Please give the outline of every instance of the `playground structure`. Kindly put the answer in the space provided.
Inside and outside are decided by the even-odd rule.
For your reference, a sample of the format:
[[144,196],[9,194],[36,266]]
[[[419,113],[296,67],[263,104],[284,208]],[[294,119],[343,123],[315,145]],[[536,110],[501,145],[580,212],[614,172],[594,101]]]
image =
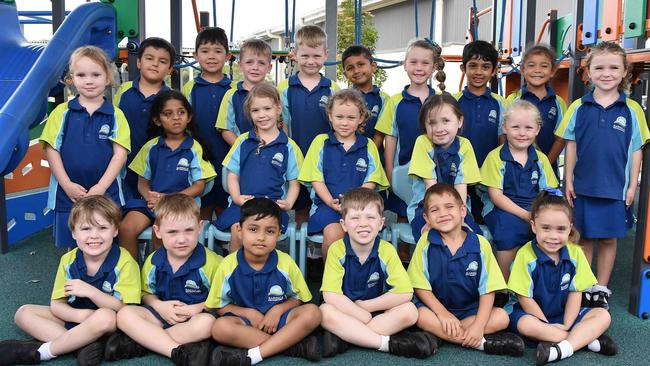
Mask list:
[[[0,169],[5,177],[0,184],[0,250],[6,254],[8,245],[52,224],[52,216],[46,207],[49,170],[39,143],[29,142],[39,137],[38,125],[43,121],[48,110],[48,96],[62,102],[63,86],[60,82],[72,50],[83,45],[94,45],[103,49],[110,57],[129,65],[129,79],[136,78],[135,56],[144,28],[144,0],[102,0],[81,5],[71,12],[65,13],[65,0],[52,0],[52,12],[35,12],[22,14],[24,24],[48,21],[42,17],[51,14],[55,32],[48,45],[27,43],[20,31],[19,14],[13,1],[0,0],[0,47],[4,50],[0,56],[0,114]],[[490,8],[478,9],[475,1],[469,3],[467,41],[477,39],[481,18],[492,16],[492,41],[501,54],[499,72],[490,85],[505,96],[522,85],[516,64],[527,44],[538,42],[547,31],[551,45],[558,55],[558,71],[553,83],[555,90],[569,103],[583,95],[586,89],[585,57],[590,47],[600,41],[616,41],[627,49],[634,82],[630,96],[644,106],[643,98],[650,94],[650,49],[644,48],[650,34],[650,7],[645,0],[609,0],[595,1],[573,0],[572,13],[560,15],[552,8],[540,29],[535,29],[535,0],[493,0]],[[643,319],[650,319],[650,217],[647,212],[650,205],[650,170],[644,169],[641,177],[629,312]],[[278,62],[287,62],[286,74],[294,72],[291,54],[295,24],[295,4],[285,0],[285,19],[284,50],[272,51]],[[171,43],[180,50],[182,29],[181,12],[182,0],[171,0]],[[328,34],[330,54],[336,56],[336,0],[326,0],[326,30]],[[192,0],[196,29],[209,25],[210,13],[197,11],[196,1]],[[361,39],[362,0],[355,0],[355,42]],[[435,39],[434,27],[435,9],[432,5],[428,39]],[[387,68],[399,66],[400,61],[378,59],[381,66]],[[230,38],[232,43],[234,24],[235,0],[232,0]],[[175,89],[180,87],[179,73],[174,73],[171,84]],[[194,62],[184,60],[174,68],[195,67]],[[448,61],[461,61],[460,55],[442,55]],[[216,24],[217,1],[213,1],[212,24]],[[413,1],[417,36],[418,0]],[[128,38],[126,48],[118,50],[118,45],[124,38]],[[643,160],[650,161],[650,153],[646,147]],[[326,65],[334,65],[340,61],[330,60]],[[235,57],[238,53],[231,42],[231,48]],[[650,120],[649,110],[646,105],[646,118]]]

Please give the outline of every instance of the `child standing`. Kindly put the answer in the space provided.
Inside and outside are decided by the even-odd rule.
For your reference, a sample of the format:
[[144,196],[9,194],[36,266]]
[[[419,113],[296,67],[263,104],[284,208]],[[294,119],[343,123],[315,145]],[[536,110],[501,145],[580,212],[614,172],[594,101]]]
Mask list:
[[[196,37],[194,56],[201,68],[201,74],[186,83],[183,88],[183,93],[193,107],[198,134],[210,147],[212,157],[211,162],[214,167],[219,167],[230,147],[223,139],[220,133],[215,129],[214,124],[219,112],[219,108],[225,94],[231,87],[231,80],[223,72],[224,64],[230,57],[228,39],[224,30],[218,27],[204,28]],[[201,219],[211,220],[213,213],[220,214],[228,205],[228,195],[224,190],[221,184],[214,184],[212,190],[201,197]]]
[[212,278],[223,258],[198,243],[199,234],[203,231],[199,208],[195,200],[187,195],[175,193],[161,198],[155,208],[156,222],[153,227],[156,236],[163,241],[163,246],[147,257],[142,270],[142,306],[127,306],[120,310],[117,317],[117,325],[122,332],[115,333],[108,338],[106,345],[106,359],[112,361],[142,355],[141,345],[171,359],[177,365],[206,365],[212,346],[208,340],[216,316],[204,310],[204,303],[208,295]]
[[254,86],[264,82],[267,75],[271,70],[272,66],[272,51],[269,45],[265,42],[259,39],[252,39],[244,42],[241,47],[239,64],[244,80],[240,82],[226,93],[222,100],[215,126],[227,143],[232,146],[238,136],[251,130],[253,126],[243,107],[246,98],[249,92]]
[[[328,57],[327,42],[327,37],[324,31],[318,26],[308,25],[299,29],[295,34],[296,44],[295,54],[299,72],[277,85],[283,102],[283,119],[286,123],[289,136],[295,141],[304,156],[317,135],[325,133],[331,130],[326,110],[330,97],[338,90],[338,86],[329,79],[321,74],[320,71]],[[301,187],[299,198],[296,202],[296,222],[301,223],[307,221],[309,214],[307,209],[311,203],[309,199],[309,193],[306,188]]]
[[546,156],[534,147],[534,141],[540,129],[541,119],[538,109],[530,102],[519,100],[509,105],[504,115],[503,129],[507,140],[504,144],[489,153],[481,169],[482,185],[487,187],[487,193],[484,197],[483,217],[493,237],[497,261],[505,278],[509,277],[509,268],[520,245],[531,239],[529,225],[531,204],[539,192],[548,187],[558,187],[558,181]]
[[[375,139],[375,127],[377,123],[377,119],[390,96],[384,92],[377,86],[373,85],[373,76],[377,68],[377,64],[373,59],[371,52],[364,45],[354,45],[347,48],[342,54],[342,63],[345,76],[355,89],[361,92],[363,96],[370,114],[365,122],[363,135],[371,139]],[[379,139],[375,141],[380,152],[380,156],[383,155],[383,142]]]
[[[151,106],[159,92],[169,90],[164,80],[172,71],[176,55],[174,47],[167,40],[156,37],[151,37],[144,40],[139,47],[137,57],[137,65],[140,75],[134,80],[123,83],[116,92],[113,101],[114,105],[118,107],[124,112],[131,131],[131,152],[128,156],[126,164],[130,164],[147,140],[147,131]],[[127,171],[124,181],[130,198],[139,198],[140,194],[137,188],[138,176],[131,171]]]
[[[178,91],[170,90],[159,94],[152,105],[150,127],[147,133],[151,139],[141,149],[129,167],[139,176],[138,189],[143,199],[130,199],[126,206],[127,212],[120,226],[120,245],[128,250],[134,257],[138,258],[137,236],[154,222],[153,209],[165,194],[180,192],[192,197],[199,197],[204,191],[206,181],[213,179],[217,175],[209,161],[209,156],[197,139],[196,125],[193,121],[192,109],[185,97]],[[157,243],[156,248],[161,244]]]
[[524,341],[513,333],[501,332],[508,327],[508,315],[502,308],[493,307],[495,292],[506,288],[506,284],[494,258],[490,244],[486,239],[462,226],[467,210],[458,192],[452,185],[439,183],[427,189],[424,199],[424,217],[427,223],[432,229],[422,235],[418,242],[407,272],[417,295],[419,316],[417,323],[418,327],[446,341],[479,350],[489,354],[520,356],[524,353]]
[[218,343],[237,348],[217,347],[211,354],[211,365],[254,365],[271,356],[284,351],[286,355],[300,357],[313,361],[321,359],[316,337],[310,334],[321,322],[321,313],[314,304],[305,304],[311,300],[311,295],[298,267],[288,255],[275,249],[280,233],[281,210],[272,200],[264,198],[252,198],[241,206],[240,229],[233,234],[240,235],[243,248],[227,256],[219,267],[213,279],[206,304],[207,308],[214,308],[221,317],[216,320],[212,329],[212,336]]
[[599,308],[593,309],[581,307],[581,292],[595,284],[596,279],[591,271],[582,249],[570,240],[577,235],[572,223],[573,213],[567,201],[562,196],[559,190],[555,189],[541,192],[532,205],[530,222],[535,238],[520,249],[513,263],[511,275],[508,284],[509,290],[518,297],[510,315],[510,329],[523,335],[532,341],[540,341],[537,347],[537,366],[569,357],[576,351],[586,346],[592,351],[607,355],[615,355],[618,349],[613,340],[604,334],[611,322],[611,317],[606,310]]
[[542,123],[541,129],[536,139],[537,147],[548,157],[558,177],[557,159],[564,147],[564,140],[554,135],[554,131],[561,121],[566,110],[566,104],[562,98],[555,93],[550,83],[556,71],[554,52],[548,47],[544,45],[535,45],[524,52],[521,63],[521,73],[525,81],[521,89],[508,96],[506,102],[511,103],[516,100],[520,99],[528,101],[536,105],[540,112]]
[[16,325],[35,339],[28,341],[0,341],[0,353],[3,365],[18,364],[37,364],[77,350],[77,364],[82,365],[100,365],[104,354],[104,335],[114,332],[116,328],[116,312],[126,304],[138,304],[140,299],[139,267],[131,256],[113,241],[116,236],[121,215],[120,208],[111,200],[102,196],[89,196],[78,199],[72,208],[68,224],[78,248],[63,255],[60,261],[53,287],[50,306],[32,305],[23,305],[16,311],[15,318]]
[[[230,230],[232,234],[239,228],[241,204],[254,197],[265,197],[274,200],[282,210],[281,230],[285,232],[289,219],[287,211],[291,210],[299,193],[300,185],[297,179],[303,160],[303,155],[294,141],[288,138],[283,128],[280,97],[278,91],[271,84],[264,82],[253,87],[250,91],[243,107],[248,119],[252,120],[254,128],[238,137],[222,164],[228,169],[227,181],[228,191],[230,195],[230,205],[219,217],[215,223],[216,228],[222,231]],[[238,250],[242,245],[238,235],[231,235],[230,252]]]
[[323,315],[322,326],[326,331],[323,337],[323,357],[330,357],[343,352],[348,348],[347,342],[360,346],[407,357],[425,358],[431,355],[435,347],[429,341],[429,337],[422,332],[400,332],[417,322],[417,310],[412,302],[413,292],[408,276],[394,248],[387,242],[380,239],[378,235],[384,223],[383,210],[383,199],[378,193],[366,188],[354,188],[346,193],[342,201],[341,216],[341,223],[346,233],[343,239],[337,241],[331,246],[326,264],[321,288],[324,302],[320,307]]
[[93,46],[83,46],[71,54],[68,79],[73,84],[79,95],[71,101],[60,104],[50,114],[40,138],[52,173],[49,190],[48,208],[55,210],[54,227],[55,243],[57,247],[75,247],[75,242],[68,227],[68,220],[73,203],[86,196],[105,194],[121,206],[125,204],[125,194],[122,188],[123,168],[131,146],[129,126],[121,110],[113,106],[104,96],[105,89],[113,82],[109,59],[102,50]]
[[[423,198],[427,189],[437,183],[445,183],[454,186],[459,193],[463,202],[468,202],[468,185],[479,183],[481,179],[477,163],[471,143],[465,138],[456,135],[462,130],[464,118],[459,104],[450,94],[434,95],[427,99],[420,110],[419,119],[422,134],[417,139],[414,146],[408,173],[412,180],[413,198],[409,204],[407,211],[414,239],[418,241],[422,233],[430,229],[424,220],[423,211]],[[480,229],[469,213],[465,218],[465,223],[476,233],[481,233]]]
[[368,114],[364,101],[358,91],[347,89],[336,93],[330,100],[327,108],[333,131],[316,137],[310,147],[298,179],[310,189],[313,203],[308,223],[308,234],[323,232],[322,254],[325,260],[330,244],[343,238],[344,232],[341,223],[341,197],[350,189],[360,187],[381,190],[388,188],[388,182],[379,157],[376,145],[368,138],[360,134]]
[[624,49],[612,42],[605,42],[593,47],[587,59],[587,70],[590,79],[595,88],[580,99],[572,103],[555,134],[567,141],[565,160],[565,183],[567,200],[574,209],[576,226],[582,237],[580,241],[588,261],[591,263],[596,238],[599,242],[597,269],[598,286],[587,290],[589,294],[584,298],[591,306],[607,308],[611,291],[607,288],[616,256],[617,237],[623,237],[632,224],[631,208],[634,200],[642,157],[642,148],[650,137],[643,109],[638,103],[626,97],[625,91],[630,75]]

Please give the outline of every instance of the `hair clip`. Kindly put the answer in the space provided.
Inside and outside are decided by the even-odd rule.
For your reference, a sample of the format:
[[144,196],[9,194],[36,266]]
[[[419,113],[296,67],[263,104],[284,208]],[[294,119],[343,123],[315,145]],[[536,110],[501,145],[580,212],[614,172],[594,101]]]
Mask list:
[[548,188],[544,188],[544,191],[548,193],[547,194],[554,196],[561,197],[563,197],[563,193],[560,189],[551,187],[546,187]]

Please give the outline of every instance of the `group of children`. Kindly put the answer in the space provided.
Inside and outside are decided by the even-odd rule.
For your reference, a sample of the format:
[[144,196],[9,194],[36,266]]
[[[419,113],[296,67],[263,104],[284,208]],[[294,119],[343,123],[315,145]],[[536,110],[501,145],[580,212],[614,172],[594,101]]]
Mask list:
[[[69,80],[79,95],[51,112],[41,138],[52,172],[49,205],[55,213],[56,246],[77,247],[62,258],[49,307],[25,305],[16,312],[16,324],[37,340],[0,342],[0,363],[37,362],[77,350],[78,364],[87,365],[143,355],[147,348],[172,359],[176,365],[249,365],[280,352],[314,361],[341,353],[351,344],[421,359],[435,353],[441,339],[494,354],[522,355],[525,342],[537,342],[538,365],[568,357],[583,347],[608,355],[617,353],[616,344],[604,334],[611,320],[607,309],[608,283],[616,252],[616,241],[631,224],[630,212],[641,162],[641,149],[650,137],[642,108],[623,93],[628,70],[624,50],[609,42],[594,47],[587,59],[587,71],[594,89],[568,108],[549,86],[555,70],[555,56],[546,46],[532,46],[522,57],[523,88],[505,101],[486,86],[496,73],[498,53],[490,43],[475,40],[464,48],[462,67],[468,86],[454,97],[444,92],[444,66],[439,45],[420,39],[407,46],[404,67],[411,83],[400,93],[390,98],[371,83],[376,64],[365,46],[352,46],[343,52],[343,70],[353,89],[340,90],[319,72],[328,56],[324,31],[307,25],[297,32],[295,57],[300,71],[276,88],[264,81],[271,68],[271,48],[259,39],[243,43],[239,58],[244,81],[233,83],[222,72],[230,53],[224,30],[209,27],[197,35],[195,55],[202,72],[179,92],[168,89],[163,80],[171,71],[176,52],[167,41],[153,37],[142,42],[138,56],[139,78],[120,87],[113,104],[103,94],[112,83],[109,61],[97,47],[81,47],[71,56]],[[309,234],[322,233],[325,264],[322,286],[323,304],[317,309],[300,271],[290,257],[274,248],[294,208],[297,222],[307,222]],[[410,222],[417,245],[407,271],[402,264],[403,254],[378,237],[384,223],[384,206]],[[198,244],[203,219],[213,220],[215,228],[232,233],[229,256],[223,258]],[[392,168],[408,164],[414,199],[405,203],[390,191]],[[139,271],[138,235],[152,223],[157,245]],[[558,189],[557,159],[565,144],[565,198]],[[599,242],[597,280],[589,269],[595,240]],[[482,222],[490,229],[495,251],[481,233]],[[435,70],[441,95],[428,85]],[[495,306],[496,296],[506,297],[511,293],[505,307]],[[226,190],[213,178],[225,173]],[[573,244],[575,228],[581,233],[580,246]],[[321,337],[312,332],[320,325],[324,330]]]

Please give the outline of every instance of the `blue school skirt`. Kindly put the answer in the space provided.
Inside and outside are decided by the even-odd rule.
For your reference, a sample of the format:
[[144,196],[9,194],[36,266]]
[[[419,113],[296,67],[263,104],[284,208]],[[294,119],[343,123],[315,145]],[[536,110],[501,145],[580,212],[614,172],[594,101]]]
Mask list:
[[335,211],[324,203],[320,203],[317,207],[313,215],[310,216],[308,222],[308,233],[310,235],[322,232],[325,227],[330,224],[335,223],[339,223],[341,218],[340,213]]
[[[240,213],[241,207],[231,202],[231,205],[222,212],[217,219],[213,221],[213,224],[219,231],[226,232],[230,231],[232,225],[239,222],[241,215]],[[281,211],[281,230],[283,234],[285,232],[288,225],[289,217],[286,211]]]
[[633,225],[633,218],[631,208],[626,208],[624,200],[607,199],[578,195],[574,200],[574,223],[580,234],[584,238],[590,239],[607,238],[617,238],[624,237],[626,233]]
[[71,232],[68,226],[68,222],[70,214],[70,211],[55,211],[54,222],[54,228],[55,246],[59,248],[76,248],[76,242],[72,236]]
[[498,251],[503,251],[510,250],[523,245],[532,239],[533,237],[529,222],[523,220],[515,215],[495,207],[494,206],[493,210],[484,217],[485,222],[491,232],[493,239],[493,243]]

